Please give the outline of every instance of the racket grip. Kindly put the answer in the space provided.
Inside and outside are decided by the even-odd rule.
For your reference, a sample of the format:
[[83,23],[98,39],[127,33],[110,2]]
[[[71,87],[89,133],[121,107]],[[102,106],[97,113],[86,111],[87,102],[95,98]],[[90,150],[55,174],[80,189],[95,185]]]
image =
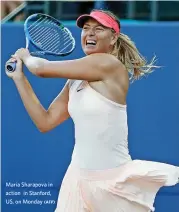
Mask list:
[[16,62],[10,62],[6,64],[6,70],[9,72],[14,72],[16,68]]

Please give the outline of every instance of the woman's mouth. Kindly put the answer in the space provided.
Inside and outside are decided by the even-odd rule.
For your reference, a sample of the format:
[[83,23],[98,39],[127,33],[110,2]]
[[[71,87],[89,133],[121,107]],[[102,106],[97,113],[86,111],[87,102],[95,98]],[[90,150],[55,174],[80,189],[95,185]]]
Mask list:
[[92,47],[96,46],[96,41],[92,40],[88,39],[90,40],[86,40],[86,46],[91,47],[92,45]]

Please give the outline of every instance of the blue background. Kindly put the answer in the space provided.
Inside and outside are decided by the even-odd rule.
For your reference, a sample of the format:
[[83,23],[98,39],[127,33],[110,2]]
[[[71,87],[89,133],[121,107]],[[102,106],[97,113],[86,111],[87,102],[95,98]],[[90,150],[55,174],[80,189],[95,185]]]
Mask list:
[[[43,205],[44,206],[35,205],[10,205],[5,203],[6,199],[22,199],[22,196],[5,196],[5,191],[28,191],[28,189],[22,189],[16,188],[11,189],[6,187],[6,182],[30,182],[43,183],[48,182],[53,184],[53,187],[44,189],[29,189],[36,191],[51,191],[52,197],[45,196],[27,197],[31,200],[36,199],[44,200],[46,199],[57,200],[60,185],[70,160],[74,142],[74,128],[71,118],[53,130],[44,134],[39,132],[36,128],[25,110],[13,81],[6,76],[4,70],[5,63],[11,55],[19,48],[25,46],[25,39],[22,24],[7,24],[2,26],[2,55],[1,72],[2,88],[1,92],[2,96],[2,180],[2,212],[53,212],[57,204]],[[131,84],[127,101],[128,107],[129,141],[130,152],[133,159],[140,159],[151,160],[168,163],[179,166],[179,62],[179,23],[146,23],[140,24],[135,23],[131,24],[123,24],[123,32],[129,35],[135,42],[140,51],[147,59],[151,59],[155,53],[158,59],[157,64],[163,67],[157,70],[147,78]],[[57,96],[67,79],[45,79],[34,76],[25,69],[25,72],[34,90],[44,107],[47,109],[52,100]],[[155,206],[157,212],[179,212],[179,185],[173,187],[166,187],[161,189],[156,198]],[[73,26],[69,26],[77,42],[77,46],[75,50],[71,55],[64,58],[55,58],[51,57],[47,59],[59,60],[79,58],[84,55],[80,46],[80,30]]]

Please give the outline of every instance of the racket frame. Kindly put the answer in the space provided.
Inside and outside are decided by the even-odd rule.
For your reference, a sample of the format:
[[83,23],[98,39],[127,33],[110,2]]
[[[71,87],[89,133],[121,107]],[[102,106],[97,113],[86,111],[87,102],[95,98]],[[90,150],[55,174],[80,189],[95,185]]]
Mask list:
[[[75,44],[76,45],[74,37],[73,38],[72,34],[69,29],[65,27],[62,23],[53,17],[52,16],[40,13],[35,13],[37,14],[34,14],[28,17],[25,21],[24,26],[24,30],[26,38],[26,48],[28,48],[30,43],[37,49],[38,49],[46,55],[47,53],[47,55],[62,56],[66,56],[73,52],[75,48]],[[50,18],[51,19],[61,28],[66,31],[67,31],[67,32],[70,36],[72,41],[72,45],[73,43],[71,50],[67,51],[69,52],[63,53],[55,53],[51,51],[47,51],[42,48],[39,47],[34,41],[31,37],[28,30],[28,23],[30,20],[34,21],[32,20],[38,16],[41,16]]]
[[[36,14],[31,15],[25,20],[24,24],[24,28],[26,43],[26,47],[28,50],[30,42],[35,48],[40,50],[37,55],[41,53],[43,55],[47,55],[62,56],[66,56],[73,52],[75,48],[76,45],[74,37],[73,38],[72,34],[69,29],[65,27],[62,23],[53,17],[45,14],[40,13],[36,13]],[[51,19],[64,30],[68,33],[72,40],[72,45],[73,43],[71,50],[65,53],[56,53],[49,51],[44,50],[44,49],[39,47],[33,40],[30,35],[28,31],[28,22],[34,18],[38,17],[36,16],[43,16],[47,17]],[[8,72],[14,72],[16,68],[16,62],[8,62],[10,63],[6,64],[6,67],[5,67]],[[34,54],[37,52],[33,52]],[[8,68],[9,67],[11,68]]]

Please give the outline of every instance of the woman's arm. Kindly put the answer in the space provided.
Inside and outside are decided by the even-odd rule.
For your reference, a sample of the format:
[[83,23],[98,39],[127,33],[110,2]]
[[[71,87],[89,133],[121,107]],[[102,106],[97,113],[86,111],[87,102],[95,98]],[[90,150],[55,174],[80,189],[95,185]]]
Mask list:
[[46,132],[52,129],[61,123],[69,117],[68,109],[68,105],[69,85],[68,87],[69,82],[68,80],[66,84],[61,92],[52,103],[48,109],[46,111],[35,94],[29,82],[25,76],[22,71],[22,63],[17,57],[16,59],[17,62],[16,67],[16,71],[12,73],[6,72],[9,77],[11,77],[14,81],[20,95],[23,103],[29,115],[34,123],[41,132]]
[[24,63],[31,72],[36,75],[42,77],[55,77],[71,79],[75,79],[91,81],[98,81],[105,80],[117,70],[119,66],[119,61],[113,56],[109,54],[104,54],[102,53],[89,55],[79,59],[62,61],[50,61],[35,57],[30,56],[26,51],[29,51],[24,49],[20,49],[15,53],[20,56]]
[[29,115],[36,126],[39,130],[41,132],[46,132],[54,128],[58,125],[60,124],[68,118],[69,118],[68,107],[68,93],[69,89],[68,86],[68,82],[58,96],[57,96],[46,111],[35,94],[29,82],[25,76],[24,76],[20,79],[14,79],[14,81],[18,90],[24,105]]

